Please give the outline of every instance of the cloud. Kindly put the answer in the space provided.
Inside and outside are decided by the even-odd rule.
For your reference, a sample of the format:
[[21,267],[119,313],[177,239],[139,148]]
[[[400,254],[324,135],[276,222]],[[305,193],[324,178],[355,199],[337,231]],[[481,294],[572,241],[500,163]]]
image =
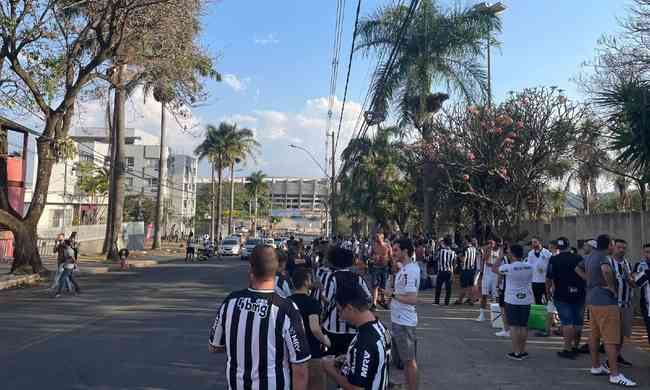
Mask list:
[[[203,119],[187,108],[184,116],[174,115],[168,111],[166,115],[166,141],[174,153],[192,154],[194,149],[201,141],[204,136]],[[151,96],[145,97],[140,87],[126,103],[126,126],[142,130],[156,137],[160,137],[161,105]],[[99,99],[79,103],[73,127],[73,133],[83,127],[106,127],[105,114],[107,100]]]
[[270,45],[274,45],[279,43],[279,41],[273,33],[271,33],[261,38],[254,38],[254,43],[257,45],[265,46]]
[[226,74],[222,76],[222,81],[236,92],[241,92],[247,89],[251,81],[249,77],[239,79],[235,74]]

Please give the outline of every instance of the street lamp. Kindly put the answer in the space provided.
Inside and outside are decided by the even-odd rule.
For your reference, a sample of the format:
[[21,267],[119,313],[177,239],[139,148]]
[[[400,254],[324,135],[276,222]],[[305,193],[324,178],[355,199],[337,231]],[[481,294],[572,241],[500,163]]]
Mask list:
[[[491,4],[487,2],[483,2],[474,6],[474,10],[481,12],[489,13],[497,16],[503,13],[507,8],[505,4],[501,2]],[[492,104],[491,74],[491,49],[490,40],[491,36],[488,36],[487,41],[487,81],[488,107],[491,108]],[[488,31],[489,35],[491,35],[491,31]]]
[[[310,150],[304,147],[298,145],[292,144],[287,145],[292,148],[301,150],[308,154],[313,161],[321,170],[326,178],[330,177],[332,184],[331,183],[332,188],[330,190],[330,196],[331,208],[333,209],[334,205],[332,201],[332,193],[333,195],[335,190],[334,185],[333,175],[331,178],[327,171],[318,161]],[[325,224],[327,225],[328,217],[327,206],[325,206]],[[326,226],[325,230],[326,234],[329,229]]]

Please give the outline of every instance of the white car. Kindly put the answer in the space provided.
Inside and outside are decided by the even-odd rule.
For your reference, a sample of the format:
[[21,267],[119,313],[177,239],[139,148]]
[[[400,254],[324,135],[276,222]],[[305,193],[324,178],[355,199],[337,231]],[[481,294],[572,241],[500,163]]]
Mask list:
[[219,247],[219,254],[225,256],[235,256],[240,255],[241,251],[241,246],[238,239],[224,239]]
[[246,240],[241,253],[242,260],[246,260],[251,254],[253,250],[256,246],[261,245],[264,243],[262,239],[254,238],[249,238],[251,239]]

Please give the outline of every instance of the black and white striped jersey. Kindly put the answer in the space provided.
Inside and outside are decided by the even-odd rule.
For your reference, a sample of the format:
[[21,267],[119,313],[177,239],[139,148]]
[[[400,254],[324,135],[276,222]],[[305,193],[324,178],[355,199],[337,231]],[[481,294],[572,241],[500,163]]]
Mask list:
[[461,264],[461,268],[464,270],[477,270],[478,266],[479,253],[478,249],[474,246],[468,246],[464,252],[464,257]]
[[346,360],[341,369],[342,374],[346,377],[349,383],[365,390],[383,390],[388,389],[389,375],[389,368],[391,345],[391,336],[380,321],[376,320],[366,323],[358,328],[358,332],[349,347]]
[[324,296],[326,300],[325,304],[324,317],[322,323],[323,329],[330,333],[339,334],[352,334],[356,333],[356,329],[349,323],[340,319],[334,298],[337,290],[337,278],[345,278],[344,273],[352,274],[353,276],[366,293],[371,302],[371,293],[364,279],[360,276],[347,269],[331,272],[326,276],[324,286]]
[[292,294],[291,287],[288,280],[284,276],[280,275],[276,275],[275,280],[275,292],[279,295],[284,298],[287,298]]
[[291,373],[290,364],[297,364],[305,362],[311,358],[308,342],[300,313],[292,301],[281,297],[272,291],[264,291],[248,289],[231,293],[222,304],[210,331],[209,342],[216,347],[225,347],[227,355],[226,374],[229,390],[268,389],[291,390]]
[[438,254],[439,272],[453,272],[454,268],[454,264],[456,259],[456,253],[452,249],[448,248],[442,248]]

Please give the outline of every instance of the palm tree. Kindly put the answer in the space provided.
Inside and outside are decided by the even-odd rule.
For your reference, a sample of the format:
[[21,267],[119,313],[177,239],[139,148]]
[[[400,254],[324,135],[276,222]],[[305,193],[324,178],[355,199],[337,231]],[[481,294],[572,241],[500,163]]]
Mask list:
[[[373,98],[371,111],[385,112],[389,101],[397,98],[403,123],[408,123],[418,130],[425,141],[431,139],[432,127],[427,123],[447,98],[446,94],[430,94],[434,85],[444,85],[452,92],[457,92],[471,99],[484,89],[485,72],[482,62],[486,40],[490,40],[490,44],[496,44],[491,34],[501,30],[500,18],[495,14],[478,8],[456,9],[446,12],[438,8],[433,0],[422,0],[419,5],[408,27],[403,35],[399,33],[408,16],[408,7],[389,5],[361,22],[359,51],[391,51],[393,47],[400,47],[392,64],[388,60],[379,66],[373,79]],[[430,182],[433,170],[432,164],[423,164],[424,231],[430,234],[432,228]]]
[[248,178],[247,189],[249,194],[252,198],[254,203],[254,216],[251,228],[253,233],[255,237],[257,233],[258,202],[258,197],[264,193],[268,189],[266,182],[265,183],[266,175],[261,171],[257,171],[252,173]]
[[229,163],[230,173],[230,198],[228,226],[228,233],[232,234],[234,206],[234,179],[235,165],[247,160],[249,158],[255,159],[255,153],[258,151],[260,144],[255,140],[253,131],[246,128],[238,129],[236,124],[232,124],[229,128],[229,136],[227,140],[227,150],[226,157]]

